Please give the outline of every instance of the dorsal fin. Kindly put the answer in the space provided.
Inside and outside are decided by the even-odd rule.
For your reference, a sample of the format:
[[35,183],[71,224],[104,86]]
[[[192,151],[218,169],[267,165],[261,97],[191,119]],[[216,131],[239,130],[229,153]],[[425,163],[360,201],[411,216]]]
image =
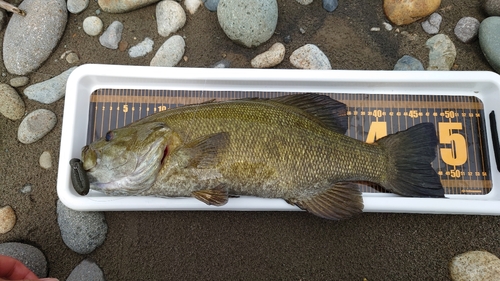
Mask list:
[[271,99],[272,101],[298,108],[299,109],[307,113],[308,118],[338,133],[345,134],[347,130],[347,108],[345,104],[333,99],[328,96],[314,93],[304,93],[302,94],[296,94],[283,96]]

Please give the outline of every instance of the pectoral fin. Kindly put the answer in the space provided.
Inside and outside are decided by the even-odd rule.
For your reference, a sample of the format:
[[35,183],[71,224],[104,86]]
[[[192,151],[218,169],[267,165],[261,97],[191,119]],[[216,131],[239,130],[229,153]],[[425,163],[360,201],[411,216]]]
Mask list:
[[344,219],[362,212],[363,206],[363,202],[361,194],[358,187],[355,183],[341,182],[342,183],[337,183],[330,189],[322,193],[304,200],[289,200],[287,201],[317,216],[328,219],[335,220]]
[[218,164],[220,157],[219,157],[223,150],[226,149],[229,143],[229,133],[221,132],[196,139],[185,145],[184,147],[180,148],[180,152],[188,155],[188,160],[186,164],[186,168],[187,167],[202,169],[211,168]]
[[229,196],[227,187],[223,184],[221,184],[216,187],[212,189],[208,189],[196,191],[192,192],[192,196],[201,201],[207,204],[207,205],[222,206],[226,204]]

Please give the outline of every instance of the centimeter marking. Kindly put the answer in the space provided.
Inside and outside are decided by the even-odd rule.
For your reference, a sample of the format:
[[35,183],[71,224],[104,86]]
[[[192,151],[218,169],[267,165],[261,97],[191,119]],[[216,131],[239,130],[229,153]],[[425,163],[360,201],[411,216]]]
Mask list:
[[[437,156],[432,165],[441,178],[446,194],[487,194],[492,188],[485,128],[483,104],[477,97],[462,96],[357,94],[328,93],[329,96],[346,104],[348,108],[348,128],[347,135],[360,140],[371,143],[382,137],[408,128],[421,122],[431,122],[435,124],[439,141]],[[232,99],[252,97],[270,98],[295,93],[244,91],[208,91],[125,89],[100,89],[92,93],[90,100],[89,124],[87,144],[102,137],[107,131],[124,126],[152,114],[187,104],[195,104],[215,99],[220,101]],[[360,183],[361,192],[382,192],[381,188],[369,183]]]

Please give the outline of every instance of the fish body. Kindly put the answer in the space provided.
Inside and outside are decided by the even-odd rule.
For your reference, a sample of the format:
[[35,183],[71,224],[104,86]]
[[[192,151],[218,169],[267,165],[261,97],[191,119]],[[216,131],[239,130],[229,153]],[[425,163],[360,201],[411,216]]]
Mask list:
[[368,144],[345,135],[347,120],[346,105],[326,96],[314,94],[299,94],[270,99],[247,99],[205,103],[181,107],[157,113],[122,128],[111,131],[103,138],[85,147],[82,152],[83,167],[87,172],[91,188],[113,195],[145,195],[165,197],[194,197],[208,204],[219,206],[225,204],[231,195],[248,195],[269,198],[283,198],[288,202],[319,216],[331,219],[341,219],[363,211],[362,196],[355,182],[366,181],[377,183],[389,191],[405,196],[444,197],[444,192],[438,176],[429,163],[435,158],[437,140],[434,125],[430,123],[419,124],[407,130],[381,139],[373,144]]

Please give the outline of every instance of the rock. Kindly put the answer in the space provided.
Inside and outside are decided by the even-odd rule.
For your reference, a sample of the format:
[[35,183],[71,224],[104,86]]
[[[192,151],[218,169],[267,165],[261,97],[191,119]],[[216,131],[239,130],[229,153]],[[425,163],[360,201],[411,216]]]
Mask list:
[[492,281],[499,280],[500,272],[500,259],[491,253],[484,251],[471,251],[455,256],[452,260],[449,265],[450,276],[453,281]]
[[53,129],[57,122],[57,117],[52,111],[45,109],[39,109],[32,112],[25,117],[21,123],[18,129],[18,139],[21,143],[28,144],[32,143],[40,139]]
[[178,35],[174,35],[164,42],[162,46],[158,50],[153,58],[150,63],[150,66],[158,66],[171,67],[177,65],[182,58],[184,54],[185,48],[185,42],[183,38]]
[[24,90],[24,94],[30,99],[46,104],[50,104],[58,100],[64,96],[66,91],[66,83],[68,78],[72,72],[77,67],[73,67],[56,76],[46,81],[31,85]]
[[19,77],[15,77],[10,80],[10,85],[13,87],[22,87],[28,84],[29,82],[29,78],[25,76],[21,76]]
[[16,222],[16,215],[12,207],[8,206],[3,206],[5,207],[0,208],[0,234],[4,234],[8,232],[15,226]]
[[39,165],[44,169],[48,169],[52,168],[52,159],[51,155],[49,151],[43,151],[41,155],[40,156],[39,161]]
[[103,272],[95,262],[89,259],[84,259],[80,264],[75,267],[66,280],[67,281],[103,281],[105,280]]
[[174,33],[184,26],[186,19],[186,15],[181,5],[175,1],[169,0],[165,0],[158,3],[156,7],[156,18],[157,22],[158,32],[161,36],[167,37],[171,34]]
[[311,44],[307,44],[295,50],[290,57],[290,61],[296,68],[307,69],[332,69],[331,65],[327,57],[316,45]]
[[119,51],[124,52],[128,47],[128,42],[123,40],[118,44],[118,47]]
[[27,194],[31,192],[32,190],[32,186],[30,184],[26,184],[28,185],[24,185],[21,189],[20,192],[23,194]]
[[217,11],[218,5],[220,0],[203,0],[204,2],[204,6],[210,11],[215,12]]
[[109,13],[121,13],[128,12],[145,6],[161,1],[159,0],[98,0],[98,3],[102,10]]
[[425,32],[429,34],[436,34],[439,32],[441,21],[442,23],[442,17],[441,15],[437,13],[434,13],[430,15],[428,19],[421,23],[421,25]]
[[384,12],[388,18],[391,22],[397,25],[404,25],[412,23],[435,12],[439,7],[441,3],[441,0],[407,0],[403,1],[399,0],[384,0],[383,4]]
[[146,37],[143,41],[134,46],[129,49],[129,56],[132,58],[140,57],[144,56],[152,51],[154,43],[154,41],[148,37]]
[[469,43],[473,41],[477,38],[479,30],[480,22],[476,19],[472,17],[462,17],[457,23],[457,24],[454,29],[454,32],[458,39],[464,43]]
[[269,50],[263,53],[258,55],[253,59],[252,58],[251,63],[252,67],[257,68],[266,68],[275,66],[282,62],[284,58],[285,54],[285,48],[283,44],[281,43],[275,43]]
[[184,3],[184,4],[186,8],[190,14],[194,14],[203,3],[203,1],[201,0],[185,0]]
[[17,120],[23,117],[25,112],[25,105],[23,101],[15,89],[10,86],[6,84],[0,83],[0,114],[11,120]]
[[278,17],[278,6],[276,0],[220,0],[217,10],[218,21],[226,35],[232,40],[237,43],[247,47],[255,47],[269,40],[274,33],[277,23]]
[[443,34],[439,34],[434,36],[427,40],[426,45],[430,49],[429,56],[429,64],[427,70],[450,70],[455,60],[456,56],[456,51],[455,47],[453,43],[449,38],[449,37]]
[[71,64],[77,63],[79,60],[79,58],[77,54],[73,52],[69,53],[66,57],[66,61]]
[[89,0],[67,0],[67,8],[70,13],[77,14],[83,11],[87,8],[89,4]]
[[101,32],[103,28],[103,23],[101,19],[96,16],[88,16],[83,22],[83,28],[85,33],[91,36],[96,36],[101,33]]
[[121,37],[123,29],[123,25],[122,23],[118,21],[114,21],[99,38],[99,41],[101,44],[103,46],[110,49],[116,49],[118,48],[118,44],[121,40]]
[[106,237],[108,226],[107,226],[103,212],[82,212],[73,210],[67,207],[59,200],[57,202],[57,219],[60,229],[62,238],[65,244],[73,251],[80,254],[89,254],[102,244]]
[[387,31],[392,31],[393,27],[392,25],[386,22],[382,22],[382,24]]
[[312,0],[296,0],[299,4],[304,5],[308,5],[312,3],[314,1]]
[[403,57],[399,59],[394,67],[394,70],[399,71],[408,71],[406,70],[420,71],[425,70],[421,62],[417,59],[413,57],[408,55],[404,55]]
[[39,277],[42,278],[47,276],[47,261],[44,255],[40,250],[33,246],[27,244],[14,242],[9,242],[0,244],[0,255],[8,256],[16,259],[23,263],[23,264]]
[[44,61],[48,58],[62,36],[67,22],[67,12],[65,0],[25,0],[18,7],[28,12],[25,17],[14,14],[10,20],[4,35],[3,52],[4,65],[11,74],[24,75],[39,68]]
[[323,8],[329,12],[333,12],[338,6],[338,0],[323,0]]
[[490,16],[500,16],[500,0],[486,0],[483,2],[483,6],[486,13]]
[[485,18],[481,23],[479,30],[479,41],[481,49],[484,55],[491,66],[496,72],[500,73],[500,33],[498,32],[500,29],[500,17],[496,16]]
[[213,68],[229,68],[230,66],[230,62],[228,60],[224,59],[216,63],[211,67]]

